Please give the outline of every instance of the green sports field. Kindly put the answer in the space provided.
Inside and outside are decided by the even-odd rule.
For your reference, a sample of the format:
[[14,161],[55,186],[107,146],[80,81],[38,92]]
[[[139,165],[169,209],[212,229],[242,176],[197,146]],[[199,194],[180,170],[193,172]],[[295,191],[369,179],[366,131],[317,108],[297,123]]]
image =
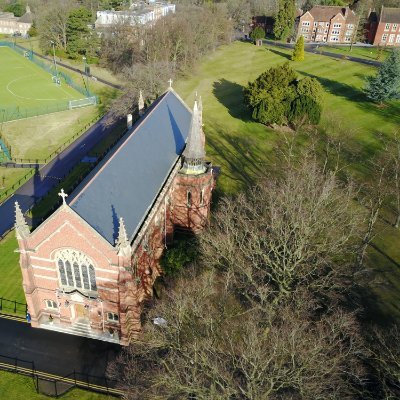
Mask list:
[[57,111],[57,104],[66,104],[69,100],[80,99],[84,96],[69,86],[65,84],[58,86],[52,82],[52,78],[50,74],[23,56],[8,47],[0,47],[0,122],[2,117],[1,113],[2,109],[18,108],[22,114],[24,109],[49,109],[49,112]]

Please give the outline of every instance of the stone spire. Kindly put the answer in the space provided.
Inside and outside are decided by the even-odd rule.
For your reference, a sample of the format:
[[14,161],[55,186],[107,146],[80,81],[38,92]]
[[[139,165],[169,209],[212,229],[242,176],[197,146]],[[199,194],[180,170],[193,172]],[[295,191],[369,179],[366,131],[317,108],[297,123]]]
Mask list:
[[124,222],[122,216],[119,220],[119,227],[118,236],[116,242],[116,246],[118,250],[118,255],[128,257],[131,255],[131,248],[126,230]]
[[[206,169],[204,163],[205,154],[203,136],[202,125],[202,110],[198,108],[197,99],[194,104],[189,134],[187,142],[183,155],[184,161],[183,165],[182,172],[188,174],[193,174],[195,175],[203,173]],[[201,109],[203,105],[200,103]]]
[[30,232],[30,231],[29,227],[21,210],[18,202],[15,202],[15,215],[16,219],[15,226],[16,234],[18,239],[23,239],[29,236]]
[[144,101],[141,89],[139,92],[138,107],[139,116],[142,116],[144,113]]

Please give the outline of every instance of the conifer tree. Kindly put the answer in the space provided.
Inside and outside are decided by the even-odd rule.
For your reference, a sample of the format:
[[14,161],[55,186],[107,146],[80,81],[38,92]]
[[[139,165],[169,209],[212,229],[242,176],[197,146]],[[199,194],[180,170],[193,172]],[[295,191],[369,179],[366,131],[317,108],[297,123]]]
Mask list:
[[376,76],[371,76],[367,78],[367,82],[365,90],[367,97],[372,100],[381,104],[386,101],[400,97],[400,50],[394,49],[388,58],[383,62],[378,71]]
[[294,48],[294,49],[292,57],[292,61],[304,61],[304,37],[301,35],[298,39]]
[[275,38],[279,40],[283,40],[287,39],[293,30],[295,17],[295,0],[279,0],[279,10],[275,20],[274,27],[274,32]]

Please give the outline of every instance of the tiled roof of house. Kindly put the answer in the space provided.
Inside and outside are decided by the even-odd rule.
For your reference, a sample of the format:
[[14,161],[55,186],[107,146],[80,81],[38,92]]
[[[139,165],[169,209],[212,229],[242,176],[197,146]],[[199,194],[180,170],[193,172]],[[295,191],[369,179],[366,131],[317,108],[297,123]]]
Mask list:
[[191,124],[192,112],[174,91],[170,90],[160,97],[111,152],[89,175],[75,190],[68,198],[69,206],[76,212],[109,242],[114,245],[118,231],[119,217],[124,219],[128,236],[132,240],[138,231],[153,203],[168,177],[185,146]]
[[381,12],[380,15],[380,22],[387,23],[400,23],[400,8],[390,8],[382,6]]
[[18,20],[19,22],[28,23],[33,23],[34,17],[35,17],[33,13],[29,11],[22,15]]
[[338,6],[314,6],[309,12],[313,17],[315,21],[326,22],[330,21],[334,17],[339,13],[346,17],[347,22],[351,22],[357,18],[355,13],[347,7],[347,8],[342,7]]

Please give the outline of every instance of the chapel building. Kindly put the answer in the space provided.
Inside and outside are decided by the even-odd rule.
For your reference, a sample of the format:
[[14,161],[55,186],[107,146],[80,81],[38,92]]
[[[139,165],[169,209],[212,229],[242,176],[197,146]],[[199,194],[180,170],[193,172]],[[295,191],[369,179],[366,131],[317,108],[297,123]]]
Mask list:
[[192,112],[174,90],[170,88],[149,107],[120,141],[71,194],[67,195],[61,190],[62,204],[49,218],[31,232],[17,202],[15,227],[19,246],[23,285],[32,327],[48,329],[127,345],[141,330],[141,313],[144,301],[151,296],[154,282],[162,272],[159,261],[167,245],[173,240],[174,231],[179,230],[197,233],[208,224],[212,191],[215,185],[215,176],[211,164],[205,161],[205,141],[202,125],[202,108],[201,99],[195,102]]

